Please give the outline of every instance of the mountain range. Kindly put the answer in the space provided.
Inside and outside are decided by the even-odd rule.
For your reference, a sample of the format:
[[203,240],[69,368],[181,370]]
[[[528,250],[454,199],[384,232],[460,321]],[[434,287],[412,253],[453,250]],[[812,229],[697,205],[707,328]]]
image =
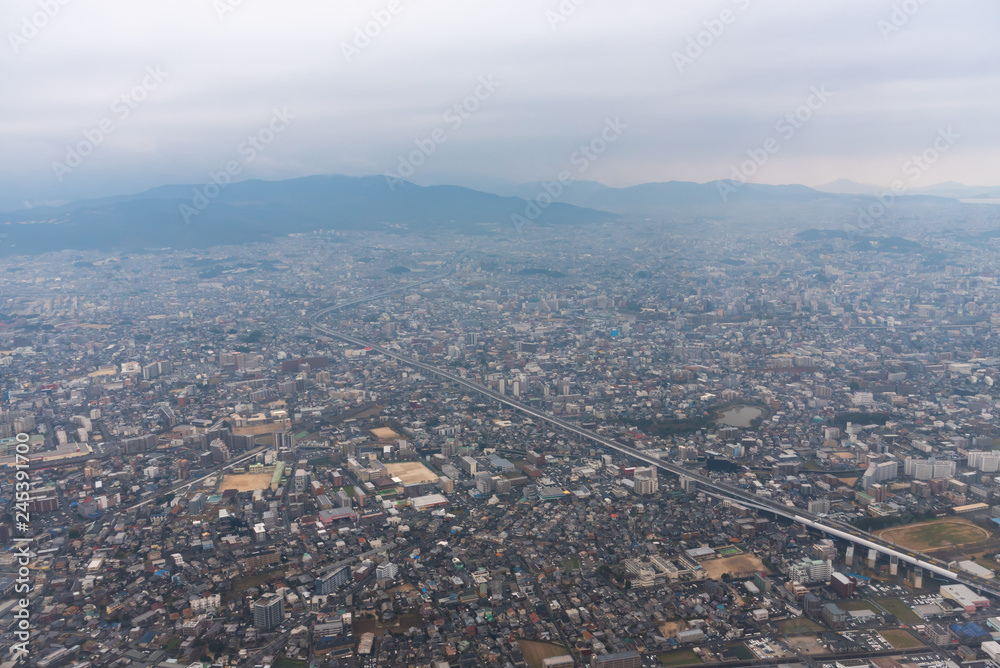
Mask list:
[[[945,182],[933,185],[917,188],[907,188],[907,194],[918,196],[922,195],[957,199],[962,200],[984,200],[996,198],[1000,201],[1000,187],[990,186],[969,186],[954,182]],[[855,182],[848,179],[840,179],[817,187],[819,191],[836,194],[870,195],[886,191],[888,187]]]
[[[321,230],[378,230],[405,233],[435,233],[439,231],[512,237],[525,226],[581,225],[649,219],[668,222],[679,217],[713,216],[722,219],[775,212],[774,218],[824,211],[838,215],[871,201],[871,193],[879,190],[851,182],[835,181],[826,191],[799,185],[742,184],[730,181],[648,183],[626,188],[614,188],[588,180],[568,184],[532,183],[494,187],[495,193],[448,185],[423,186],[378,176],[355,177],[323,175],[276,181],[248,180],[229,184],[169,185],[130,195],[84,200],[56,207],[43,207],[0,213],[0,254],[29,254],[59,250],[137,250],[161,248],[193,248],[254,242],[289,234]],[[900,199],[956,205],[954,197],[966,197],[966,189],[981,195],[1000,190],[945,184]]]

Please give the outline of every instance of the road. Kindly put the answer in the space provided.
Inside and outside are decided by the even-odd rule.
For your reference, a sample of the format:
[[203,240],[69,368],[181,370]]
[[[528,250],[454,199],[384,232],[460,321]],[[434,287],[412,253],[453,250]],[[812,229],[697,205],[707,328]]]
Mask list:
[[548,413],[530,407],[480,384],[429,364],[415,360],[395,351],[338,331],[324,324],[323,320],[332,313],[362,303],[375,300],[398,291],[447,277],[469,252],[459,255],[448,270],[435,277],[318,310],[309,317],[309,324],[316,332],[375,352],[470,390],[529,416],[628,456],[633,459],[673,474],[695,480],[698,490],[719,498],[736,500],[742,504],[803,524],[811,528],[877,551],[966,585],[984,594],[1000,598],[1000,586],[990,581],[948,569],[941,562],[905,549],[847,524],[824,519],[801,508],[786,506],[758,496],[743,489],[717,481],[677,465],[652,457],[637,449],[580,427]]

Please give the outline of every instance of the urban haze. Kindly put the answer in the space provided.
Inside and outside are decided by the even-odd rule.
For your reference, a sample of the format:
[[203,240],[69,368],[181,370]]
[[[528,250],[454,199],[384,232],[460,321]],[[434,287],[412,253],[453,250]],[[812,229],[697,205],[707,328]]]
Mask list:
[[352,2],[234,0],[8,0],[0,12],[0,379],[0,668],[746,668],[1000,668],[1000,156],[997,4],[986,0],[708,0],[359,0]]

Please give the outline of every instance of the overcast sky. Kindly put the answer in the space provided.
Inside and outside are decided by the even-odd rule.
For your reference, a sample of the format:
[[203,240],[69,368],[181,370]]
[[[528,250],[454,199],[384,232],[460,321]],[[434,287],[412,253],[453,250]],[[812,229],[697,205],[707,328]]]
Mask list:
[[[908,158],[931,147],[942,129],[957,137],[915,185],[954,181],[977,185],[1000,185],[1000,39],[1000,5],[994,0],[566,0],[60,0],[6,0],[0,8],[4,39],[0,51],[0,204],[2,208],[130,192],[167,183],[200,183],[235,160],[243,177],[275,179],[325,173],[357,175],[410,172],[413,182],[478,185],[551,179],[566,169],[576,177],[621,186],[651,181],[727,179],[752,153],[766,158],[750,179],[757,182],[821,184],[840,178],[883,185],[901,177]],[[779,119],[798,110],[799,121],[778,125]],[[599,152],[581,161],[581,145]],[[73,157],[68,146],[90,155]],[[275,121],[275,109],[291,119]],[[244,143],[252,135],[261,150]]]

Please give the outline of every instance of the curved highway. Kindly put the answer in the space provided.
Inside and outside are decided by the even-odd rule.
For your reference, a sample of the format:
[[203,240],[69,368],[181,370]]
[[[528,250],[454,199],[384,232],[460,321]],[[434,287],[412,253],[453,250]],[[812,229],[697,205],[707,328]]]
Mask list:
[[317,311],[309,317],[309,325],[318,332],[354,345],[366,348],[479,394],[536,419],[543,421],[648,465],[695,480],[699,490],[716,497],[736,500],[740,503],[802,524],[830,535],[882,553],[970,587],[983,593],[1000,598],[1000,584],[968,574],[951,571],[943,562],[905,549],[847,524],[824,519],[799,507],[789,507],[758,496],[743,489],[717,481],[682,467],[650,456],[640,450],[600,435],[550,414],[520,403],[485,386],[434,366],[408,357],[395,351],[337,331],[321,322],[324,318],[334,312],[446,277],[452,273],[456,265],[472,251],[467,251],[456,258],[451,267],[437,276],[365,297],[340,303]]

